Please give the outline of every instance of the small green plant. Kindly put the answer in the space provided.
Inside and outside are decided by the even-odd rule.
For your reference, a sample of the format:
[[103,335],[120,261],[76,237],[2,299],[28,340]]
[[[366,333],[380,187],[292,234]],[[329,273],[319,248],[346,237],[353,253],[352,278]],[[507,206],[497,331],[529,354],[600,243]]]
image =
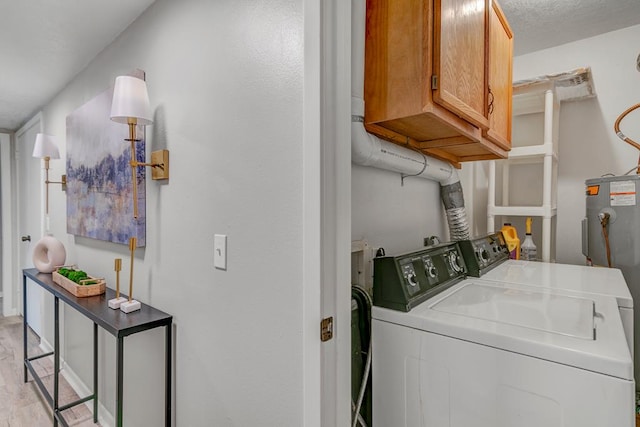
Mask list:
[[80,285],[88,285],[95,284],[98,282],[95,280],[88,280],[87,281],[88,277],[87,273],[81,270],[70,269],[63,267],[57,270],[59,274]]

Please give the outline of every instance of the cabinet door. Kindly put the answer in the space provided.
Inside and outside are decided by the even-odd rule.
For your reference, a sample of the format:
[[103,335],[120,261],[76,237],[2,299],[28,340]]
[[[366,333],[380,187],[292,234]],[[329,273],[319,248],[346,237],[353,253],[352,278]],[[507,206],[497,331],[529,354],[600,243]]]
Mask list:
[[487,85],[486,36],[487,38],[488,4],[489,0],[434,0],[434,60],[432,88],[434,101],[460,117],[483,129],[488,129],[489,123],[486,115]]
[[487,138],[502,148],[511,149],[512,98],[512,68],[513,34],[501,9],[497,2],[493,0],[490,13],[489,42],[488,50],[489,54],[489,92],[488,107],[489,129],[486,133]]

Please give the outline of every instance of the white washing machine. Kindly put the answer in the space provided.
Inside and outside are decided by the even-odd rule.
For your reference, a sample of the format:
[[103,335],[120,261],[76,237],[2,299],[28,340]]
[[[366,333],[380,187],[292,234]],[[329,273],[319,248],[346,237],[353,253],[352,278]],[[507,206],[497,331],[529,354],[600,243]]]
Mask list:
[[456,244],[449,244],[395,257],[384,257],[375,259],[373,326],[373,425],[377,427],[403,426],[466,427],[506,427],[603,426],[632,427],[634,423],[634,388],[632,360],[621,323],[616,299],[611,296],[472,278],[465,278],[466,268]]

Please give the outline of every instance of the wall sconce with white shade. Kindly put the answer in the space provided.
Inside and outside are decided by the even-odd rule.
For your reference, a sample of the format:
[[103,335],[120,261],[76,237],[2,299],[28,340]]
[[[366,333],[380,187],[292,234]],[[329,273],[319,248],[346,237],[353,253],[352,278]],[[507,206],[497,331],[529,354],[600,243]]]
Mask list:
[[136,138],[136,125],[149,125],[153,123],[146,84],[143,80],[130,76],[120,76],[116,78],[110,118],[113,121],[129,125],[129,139],[124,139],[131,142],[131,158],[130,162],[132,177],[134,212],[134,218],[138,218],[137,182],[136,178],[137,168],[147,166],[152,167],[152,180],[165,180],[169,178],[169,150],[160,150],[151,152],[151,163],[137,162],[136,157],[136,141],[141,140]]
[[[136,142],[140,140],[136,136],[136,125],[146,126],[153,123],[151,111],[146,84],[143,80],[130,76],[120,76],[116,78],[110,117],[112,121],[127,124],[129,128],[129,139],[131,146],[131,156],[130,163],[132,176],[134,219],[138,219],[137,176],[137,167],[152,167],[152,180],[164,180],[169,178],[169,150],[162,150],[151,152],[151,163],[138,162],[136,154]],[[129,247],[131,255],[130,274],[130,284],[128,300],[122,300],[125,298],[117,298],[109,301],[109,307],[115,309],[119,308],[123,312],[128,313],[139,310],[141,306],[140,302],[133,299],[133,277],[134,255],[137,244],[137,237],[129,237]],[[122,265],[118,265],[115,269],[119,269]]]
[[36,139],[32,156],[36,158],[44,159],[45,171],[46,199],[46,213],[48,216],[49,210],[49,184],[61,184],[63,191],[66,191],[66,175],[62,175],[61,181],[49,181],[49,163],[50,159],[59,159],[60,157],[58,147],[54,136],[40,133],[38,133]]

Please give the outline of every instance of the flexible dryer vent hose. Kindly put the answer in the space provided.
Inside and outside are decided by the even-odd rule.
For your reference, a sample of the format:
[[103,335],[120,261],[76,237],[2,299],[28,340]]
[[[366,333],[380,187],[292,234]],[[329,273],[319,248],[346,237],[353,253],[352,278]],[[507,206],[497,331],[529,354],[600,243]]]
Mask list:
[[447,185],[441,185],[441,198],[444,205],[450,232],[450,237],[452,241],[466,240],[470,239],[469,225],[464,204],[464,199],[462,187],[460,181]]

